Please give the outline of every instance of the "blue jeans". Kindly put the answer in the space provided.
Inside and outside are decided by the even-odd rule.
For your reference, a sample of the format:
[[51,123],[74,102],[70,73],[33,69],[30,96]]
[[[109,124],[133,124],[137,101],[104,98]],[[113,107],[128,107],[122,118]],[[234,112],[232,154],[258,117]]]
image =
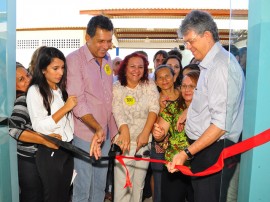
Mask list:
[[[77,174],[73,184],[73,197],[72,202],[103,202],[105,196],[106,178],[108,166],[108,161],[98,161],[92,164],[86,160],[78,158],[74,158],[74,169],[76,170]],[[74,135],[73,144],[76,146],[88,152],[90,151],[90,142],[87,142],[75,136]],[[109,138],[103,143],[102,150],[102,156],[107,156],[110,148],[111,142]]]

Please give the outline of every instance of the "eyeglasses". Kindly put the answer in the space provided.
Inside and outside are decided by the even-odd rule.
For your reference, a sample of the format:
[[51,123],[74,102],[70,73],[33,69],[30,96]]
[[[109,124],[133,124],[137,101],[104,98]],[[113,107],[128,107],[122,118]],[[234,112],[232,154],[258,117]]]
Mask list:
[[182,85],[180,86],[181,90],[194,90],[196,87],[197,86],[191,85]]
[[187,47],[192,45],[193,41],[194,42],[198,35],[196,35],[191,39],[183,42],[183,44],[187,49]]
[[134,157],[139,158],[145,158],[150,157],[152,142],[150,142],[144,146],[137,151],[134,155]]

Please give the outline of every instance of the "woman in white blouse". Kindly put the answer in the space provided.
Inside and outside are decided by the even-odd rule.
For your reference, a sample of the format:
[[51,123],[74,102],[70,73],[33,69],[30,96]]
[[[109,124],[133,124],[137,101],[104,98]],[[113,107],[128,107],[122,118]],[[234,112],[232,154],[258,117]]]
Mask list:
[[[121,64],[118,77],[120,79],[113,85],[113,113],[119,130],[119,134],[115,139],[115,143],[119,145],[123,151],[123,155],[134,156],[138,152],[142,153],[144,150],[148,150],[147,145],[151,138],[150,132],[156,120],[159,110],[159,94],[154,81],[148,79],[148,61],[144,56],[137,53],[133,53],[125,57]],[[133,185],[132,188],[124,188],[126,180],[124,168],[117,162],[114,173],[115,177],[114,201],[117,202],[123,201],[128,202],[138,202],[142,201],[142,193],[144,185],[144,181],[149,162],[124,159],[130,174],[131,181]]]
[[[73,138],[74,127],[73,118],[71,111],[77,103],[77,100],[75,96],[68,96],[66,89],[66,81],[67,69],[65,55],[59,50],[52,47],[44,47],[39,53],[39,54],[30,87],[27,94],[27,106],[34,131],[47,135],[54,133],[61,136],[62,141],[71,142]],[[44,193],[44,202],[65,202],[69,201],[69,192],[71,180],[73,172],[73,159],[72,155],[61,147],[57,150],[40,145],[39,144],[36,160],[37,168],[40,172]]]

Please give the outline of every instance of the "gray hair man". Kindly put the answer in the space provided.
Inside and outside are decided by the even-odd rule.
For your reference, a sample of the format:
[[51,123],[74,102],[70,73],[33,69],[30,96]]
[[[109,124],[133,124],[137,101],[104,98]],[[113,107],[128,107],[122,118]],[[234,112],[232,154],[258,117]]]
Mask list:
[[[230,57],[229,52],[224,49],[219,41],[218,31],[217,26],[210,14],[202,11],[194,10],[187,15],[180,26],[180,33],[183,38],[185,47],[191,51],[196,60],[200,61],[199,66],[201,71],[197,86],[195,90],[192,102],[188,110],[186,119],[185,130],[190,142],[190,146],[175,155],[173,160],[168,166],[169,172],[176,172],[175,165],[183,165],[186,161],[191,159],[191,169],[193,173],[200,172],[215,164],[223,148],[232,145],[237,142],[241,133],[243,125],[244,91],[244,76],[241,68],[235,57]],[[217,173],[208,176],[192,178],[192,183],[194,190],[194,198],[196,202],[212,201],[210,202],[226,201],[226,192],[231,175],[233,174],[234,168],[229,169],[226,165],[223,170]]]

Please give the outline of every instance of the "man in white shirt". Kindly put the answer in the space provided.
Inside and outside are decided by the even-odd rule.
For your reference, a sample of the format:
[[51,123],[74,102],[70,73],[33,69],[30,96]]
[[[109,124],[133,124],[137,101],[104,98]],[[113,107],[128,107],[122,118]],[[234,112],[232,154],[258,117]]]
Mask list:
[[[236,59],[223,48],[219,42],[218,31],[216,24],[209,13],[195,10],[188,14],[182,22],[180,30],[186,48],[190,50],[196,59],[200,61],[199,67],[201,71],[197,86],[195,90],[192,102],[188,110],[185,129],[187,135],[190,140],[190,146],[184,150],[179,152],[174,158],[172,163],[169,163],[168,168],[169,172],[176,172],[175,165],[183,165],[185,161],[190,160],[192,173],[203,171],[215,163],[224,147],[229,146],[237,142],[241,133],[243,125],[244,91],[244,77],[243,72]],[[194,198],[196,202],[212,201],[210,202],[226,201],[226,192],[231,175],[234,170],[230,170],[227,176],[226,167],[222,171],[208,176],[192,178],[192,183],[194,190]]]

